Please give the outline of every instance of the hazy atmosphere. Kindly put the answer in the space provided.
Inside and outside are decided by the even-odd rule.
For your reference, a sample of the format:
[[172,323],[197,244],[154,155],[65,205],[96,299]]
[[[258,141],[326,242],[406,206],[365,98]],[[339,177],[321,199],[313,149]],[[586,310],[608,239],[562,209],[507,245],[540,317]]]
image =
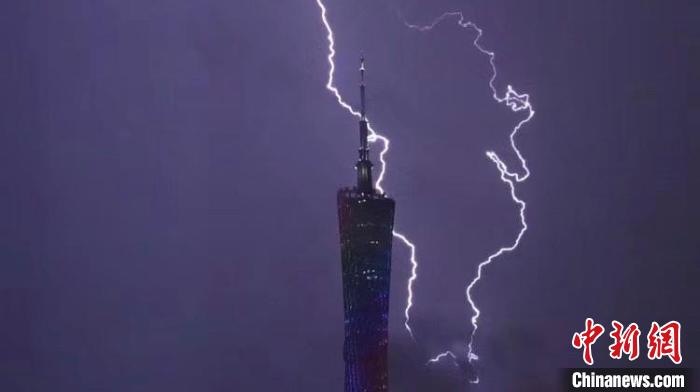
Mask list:
[[[316,1],[211,0],[101,1],[74,0],[3,2],[0,11],[0,391],[340,391],[343,383],[343,311],[336,190],[354,183],[358,121],[341,108],[325,86],[328,74],[326,33]],[[700,191],[700,7],[693,1],[325,1],[336,42],[336,82],[344,98],[357,105],[358,56],[366,56],[368,113],[373,125],[392,140],[384,188],[396,201],[396,228],[415,241],[419,263],[412,317],[415,340],[403,329],[410,251],[394,240],[390,326],[391,387],[395,391],[557,391],[560,368],[582,366],[581,353],[571,347],[571,335],[584,328],[584,320],[637,322],[645,331],[653,320],[683,322],[684,367],[698,367],[700,320],[698,310]],[[447,349],[464,350],[472,316],[464,291],[479,262],[514,240],[520,228],[518,208],[485,152],[493,149],[515,171],[519,167],[507,135],[523,116],[494,101],[488,83],[492,73],[487,57],[473,48],[474,32],[447,21],[425,34],[405,27],[404,21],[426,25],[444,11],[458,10],[484,30],[481,45],[496,53],[498,93],[510,85],[529,96],[537,115],[517,135],[518,147],[527,160],[532,177],[516,186],[517,195],[527,202],[527,230],[518,249],[490,265],[474,293],[482,312],[475,344],[480,385],[473,389],[464,381],[469,370],[447,361],[426,367],[428,358]],[[602,342],[594,347],[597,366],[618,367]],[[671,363],[641,358],[630,366],[657,367]],[[376,143],[371,158],[378,163]]]

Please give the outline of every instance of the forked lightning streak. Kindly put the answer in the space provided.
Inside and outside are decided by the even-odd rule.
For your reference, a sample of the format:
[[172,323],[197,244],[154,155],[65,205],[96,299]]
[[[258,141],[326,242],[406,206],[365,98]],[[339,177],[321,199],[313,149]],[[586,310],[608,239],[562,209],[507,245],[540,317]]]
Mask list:
[[[472,291],[476,284],[481,280],[483,269],[497,258],[516,249],[528,228],[525,217],[526,203],[517,197],[515,183],[524,182],[530,174],[526,161],[515,143],[515,138],[519,130],[534,117],[535,112],[529,100],[529,94],[520,94],[508,84],[504,95],[499,95],[494,83],[497,77],[494,52],[484,49],[479,43],[484,31],[472,22],[466,20],[461,12],[447,12],[437,18],[429,25],[418,25],[406,23],[407,27],[422,32],[428,32],[444,20],[454,18],[460,27],[473,30],[476,34],[472,44],[481,53],[488,56],[492,71],[492,75],[488,83],[495,101],[505,105],[514,112],[526,111],[526,117],[517,123],[509,135],[510,144],[519,161],[523,173],[511,172],[495,152],[487,151],[486,156],[493,162],[500,173],[500,179],[508,185],[511,198],[519,207],[521,229],[512,244],[499,249],[478,265],[476,277],[466,287],[466,297],[473,314],[471,320],[472,330],[467,343],[467,359],[469,363],[479,359],[473,348],[474,337],[478,328],[478,321],[481,313],[472,296]],[[322,22],[327,32],[329,69],[326,89],[333,93],[339,105],[358,118],[362,115],[344,100],[334,82],[335,64],[335,43],[333,30],[328,20],[326,7],[322,0],[315,0],[321,12]],[[413,338],[413,332],[410,326],[410,311],[413,305],[413,285],[417,277],[418,263],[416,257],[416,246],[403,234],[394,230],[393,235],[404,243],[410,250],[411,274],[407,284],[407,301],[405,311],[405,327]],[[374,186],[383,193],[382,182],[386,173],[387,162],[385,158],[390,146],[390,140],[379,133],[369,124],[369,141],[373,143],[380,141],[383,146],[379,156],[382,168]],[[451,351],[445,351],[430,359],[429,364],[437,362],[445,358],[450,358],[457,363],[458,357]],[[469,382],[479,383],[478,377]]]

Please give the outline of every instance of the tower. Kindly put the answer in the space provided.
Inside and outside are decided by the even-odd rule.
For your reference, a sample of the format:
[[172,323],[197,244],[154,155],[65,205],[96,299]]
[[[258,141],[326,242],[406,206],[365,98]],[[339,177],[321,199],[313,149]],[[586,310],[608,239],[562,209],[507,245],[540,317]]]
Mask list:
[[361,82],[360,87],[361,105],[359,158],[355,166],[357,173],[357,186],[350,188],[342,188],[337,192],[342,268],[345,327],[344,354],[345,370],[345,392],[373,392],[388,391],[388,320],[391,262],[392,236],[395,202],[375,189],[372,179],[372,164],[369,158],[368,137],[368,125],[366,117],[364,71],[364,58],[360,65]]

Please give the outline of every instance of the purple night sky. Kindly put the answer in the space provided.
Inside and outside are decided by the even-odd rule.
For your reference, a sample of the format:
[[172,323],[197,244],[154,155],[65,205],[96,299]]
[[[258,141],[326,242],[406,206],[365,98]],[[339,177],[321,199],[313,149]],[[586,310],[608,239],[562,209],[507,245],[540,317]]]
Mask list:
[[[343,383],[343,311],[335,191],[353,183],[358,126],[327,90],[326,36],[315,1],[129,0],[24,0],[0,4],[0,391],[95,392],[340,391]],[[391,310],[391,383],[393,391],[553,391],[559,389],[559,368],[582,366],[581,353],[571,348],[571,337],[590,316],[609,328],[610,321],[637,322],[645,335],[651,321],[682,321],[684,368],[700,364],[700,238],[700,4],[689,0],[663,1],[529,1],[325,0],[336,35],[336,82],[348,101],[356,105],[358,54],[367,56],[368,111],[374,125],[392,140],[385,188],[397,202],[396,225],[418,245],[419,275],[412,314],[416,343],[403,328],[409,250],[394,240]],[[533,175],[516,189],[526,203],[529,228],[519,248],[490,266],[474,293],[483,313],[475,342],[482,385],[469,390],[462,372],[447,361],[427,368],[424,361],[444,349],[462,349],[471,327],[463,290],[481,260],[513,240],[519,228],[518,211],[485,151],[494,150],[515,169],[517,160],[507,142],[511,127],[523,117],[494,102],[488,87],[490,68],[486,57],[472,48],[473,33],[448,21],[426,35],[406,28],[401,18],[424,25],[446,10],[459,10],[485,30],[482,45],[496,52],[499,91],[509,84],[530,95],[537,114],[516,139]],[[607,357],[607,336],[593,347],[597,366],[666,367],[671,361],[614,361]]]

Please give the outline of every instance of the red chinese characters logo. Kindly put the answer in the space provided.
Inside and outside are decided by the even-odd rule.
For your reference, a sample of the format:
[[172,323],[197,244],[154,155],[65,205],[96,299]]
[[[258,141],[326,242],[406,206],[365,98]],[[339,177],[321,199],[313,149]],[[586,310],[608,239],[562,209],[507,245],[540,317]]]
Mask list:
[[650,330],[647,336],[648,357],[650,360],[657,359],[667,356],[676,364],[680,364],[682,360],[680,341],[681,326],[679,322],[671,321],[660,327],[657,322],[653,322]]
[[609,348],[611,358],[620,359],[623,353],[628,355],[628,360],[633,361],[639,357],[639,338],[640,332],[637,324],[633,323],[623,330],[623,325],[617,321],[613,321],[612,325],[614,329],[610,334],[610,337],[613,338],[614,342]]
[[594,323],[593,319],[587,317],[586,322],[586,328],[584,331],[575,333],[572,339],[572,346],[580,350],[583,346],[583,359],[586,364],[591,365],[594,363],[592,354],[591,347],[604,332],[604,328],[602,325]]
[[[681,324],[676,321],[671,321],[661,326],[657,322],[653,322],[647,335],[647,356],[649,360],[661,359],[667,356],[673,363],[678,364],[682,363],[681,344]],[[621,359],[625,354],[628,360],[633,361],[640,356],[639,339],[641,332],[637,324],[632,323],[625,327],[621,322],[612,321],[612,330],[609,335],[612,340],[612,344],[608,346],[610,357],[614,359]],[[602,325],[598,324],[591,318],[587,318],[584,330],[573,335],[572,346],[577,349],[583,349],[583,360],[589,366],[594,364],[592,349],[593,344],[603,335],[605,329]]]

